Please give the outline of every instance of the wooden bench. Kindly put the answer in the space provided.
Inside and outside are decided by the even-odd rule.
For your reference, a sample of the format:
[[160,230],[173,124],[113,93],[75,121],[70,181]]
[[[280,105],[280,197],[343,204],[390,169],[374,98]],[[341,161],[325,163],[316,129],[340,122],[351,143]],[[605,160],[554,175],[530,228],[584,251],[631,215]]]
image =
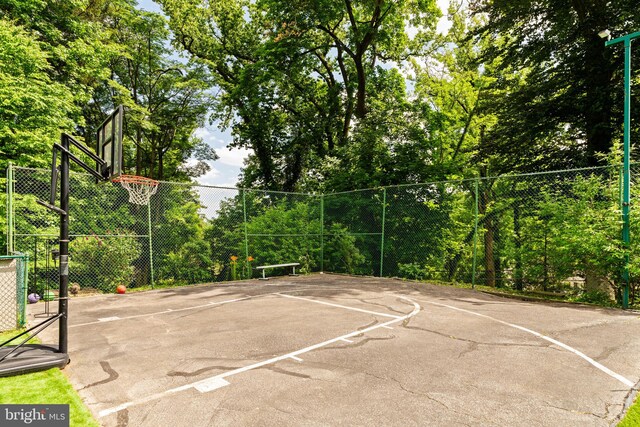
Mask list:
[[254,268],[257,270],[262,270],[262,278],[259,279],[262,280],[267,280],[269,279],[265,277],[265,273],[266,269],[276,268],[287,267],[292,267],[293,269],[291,276],[297,276],[297,275],[295,271],[296,266],[300,266],[300,263],[286,263],[284,264],[268,265],[258,266]]

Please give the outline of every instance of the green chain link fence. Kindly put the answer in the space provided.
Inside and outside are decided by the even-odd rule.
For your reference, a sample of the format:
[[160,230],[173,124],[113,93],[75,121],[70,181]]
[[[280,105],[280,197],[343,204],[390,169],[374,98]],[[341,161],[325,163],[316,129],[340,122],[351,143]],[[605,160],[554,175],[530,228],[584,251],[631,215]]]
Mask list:
[[[97,183],[86,175],[72,173],[70,211],[70,281],[85,291],[111,292],[120,283],[135,287],[229,281],[250,278],[255,265],[301,262],[302,272],[319,271],[465,283],[523,289],[553,290],[579,288],[620,290],[625,249],[631,251],[630,273],[637,278],[636,238],[629,249],[621,245],[620,167],[595,168],[398,186],[319,195],[275,192],[161,182],[148,207],[129,204],[127,192],[115,183]],[[12,167],[7,172],[7,249],[25,252],[32,258],[30,291],[54,280],[51,253],[57,244],[58,216],[35,203],[36,199],[48,199],[49,171]],[[639,234],[636,209],[631,209],[632,237]]]
[[25,326],[26,322],[26,306],[28,274],[28,256],[23,254],[14,254],[16,255],[0,256],[0,297],[0,331],[9,330]]

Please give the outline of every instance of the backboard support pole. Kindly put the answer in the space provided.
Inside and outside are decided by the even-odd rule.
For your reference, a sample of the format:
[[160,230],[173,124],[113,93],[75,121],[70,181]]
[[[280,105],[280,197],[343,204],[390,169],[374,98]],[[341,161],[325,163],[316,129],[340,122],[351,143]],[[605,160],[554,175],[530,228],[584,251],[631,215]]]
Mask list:
[[69,151],[69,137],[64,133],[61,138],[61,144],[64,149],[61,154],[60,179],[60,208],[65,214],[60,213],[60,231],[59,250],[60,252],[59,273],[59,353],[68,353],[68,288],[69,270],[68,266],[69,244],[69,217],[68,213],[69,197],[69,170],[70,166]]
[[[68,317],[69,303],[68,296],[69,274],[69,206],[70,184],[70,161],[74,162],[95,177],[97,181],[105,181],[118,177],[124,182],[121,172],[122,162],[122,124],[124,109],[120,105],[109,117],[98,131],[98,152],[94,154],[83,144],[77,141],[72,136],[62,133],[59,143],[53,143],[51,171],[51,189],[48,201],[37,200],[37,203],[59,214],[60,220],[59,247],[59,281],[58,314],[8,340],[0,345],[0,377],[40,371],[55,367],[63,368],[69,363],[68,348]],[[59,331],[58,345],[34,344],[27,344],[28,340],[58,320]],[[13,223],[12,225],[13,206],[11,205],[13,184],[12,168],[10,164],[7,175],[8,187],[7,205],[9,225],[8,246],[11,251]],[[108,144],[110,143],[109,158],[107,159],[100,155],[105,153],[100,135],[106,135],[105,128],[110,125]],[[93,169],[70,151],[72,146],[97,163]],[[59,182],[60,202],[59,207],[54,204]],[[16,345],[8,345],[28,333],[32,333]],[[138,181],[128,180],[132,185],[145,178],[138,177]],[[157,182],[153,180],[153,190],[157,189]],[[60,158],[60,166],[58,171],[57,162],[58,154]],[[144,180],[143,184],[150,185]]]

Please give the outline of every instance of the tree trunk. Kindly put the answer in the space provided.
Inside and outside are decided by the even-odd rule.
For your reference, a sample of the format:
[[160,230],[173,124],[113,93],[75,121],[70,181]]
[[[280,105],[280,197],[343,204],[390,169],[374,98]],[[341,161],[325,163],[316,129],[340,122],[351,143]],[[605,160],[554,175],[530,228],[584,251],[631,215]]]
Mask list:
[[596,154],[600,153],[608,153],[611,147],[613,130],[611,125],[612,111],[611,77],[612,79],[611,62],[607,60],[607,52],[603,42],[592,29],[589,30],[593,33],[586,43],[585,50],[585,80],[586,98],[584,115],[587,141],[587,161],[589,166],[601,165],[605,163],[604,159]]
[[358,86],[357,93],[356,109],[355,113],[357,117],[361,119],[366,116],[366,76],[364,67],[363,62],[361,57],[357,57],[355,62],[357,73]]
[[543,280],[543,291],[547,291],[548,286],[549,282],[549,277],[548,254],[548,228],[545,222],[544,231],[544,245],[543,268],[544,275]]
[[163,162],[164,154],[161,149],[160,152],[158,154],[158,169],[157,178],[155,179],[161,180],[164,178],[163,173],[164,175],[163,166]]
[[500,251],[501,247],[501,239],[500,224],[498,216],[494,216],[492,223],[493,227],[493,239],[494,237],[493,246],[494,272],[495,276],[495,286],[499,287],[503,286],[503,279],[501,261]]
[[478,209],[479,215],[483,215],[485,219],[484,223],[485,227],[484,240],[484,255],[485,277],[485,284],[488,286],[495,287],[496,281],[494,255],[494,228],[495,218],[487,216],[491,182],[487,181],[486,184],[487,188],[480,190]]
[[485,269],[485,282],[486,286],[495,287],[496,285],[495,263],[494,260],[494,233],[493,220],[486,222],[487,226],[484,237],[484,247]]
[[515,249],[515,261],[514,282],[516,290],[523,290],[523,282],[522,259],[522,241],[521,236],[520,213],[520,206],[515,202],[513,206],[514,228],[514,233],[515,237],[514,241]]
[[137,127],[136,132],[136,175],[141,176],[142,174],[142,152],[141,147],[142,139],[141,132],[139,127]]

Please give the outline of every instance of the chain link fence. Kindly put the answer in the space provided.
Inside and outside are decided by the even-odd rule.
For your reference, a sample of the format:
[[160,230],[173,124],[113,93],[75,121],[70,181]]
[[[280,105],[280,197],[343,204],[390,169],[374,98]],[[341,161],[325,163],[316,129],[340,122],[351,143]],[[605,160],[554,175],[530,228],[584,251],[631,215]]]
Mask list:
[[26,323],[26,306],[28,274],[28,256],[21,254],[17,255],[0,256],[0,297],[0,332],[23,327]]
[[[70,282],[84,292],[112,292],[119,283],[134,287],[151,287],[237,280],[253,277],[255,266],[299,261],[302,273],[318,271],[466,283],[519,289],[564,290],[579,288],[619,290],[625,250],[632,254],[628,267],[633,279],[638,275],[635,238],[630,249],[621,245],[620,167],[586,169],[395,186],[320,195],[275,192],[162,182],[147,207],[129,204],[127,192],[115,183],[99,183],[84,174],[72,173],[70,209]],[[30,291],[39,292],[44,285],[57,286],[55,256],[59,217],[36,203],[36,199],[49,199],[49,171],[12,167],[7,174],[7,249],[24,251],[32,258]],[[631,209],[631,235],[638,236],[637,209]],[[632,186],[633,200],[638,191]]]
[[[625,267],[624,254],[628,251],[632,257],[628,266],[632,280],[632,301],[637,291],[638,263],[634,256],[638,249],[637,239],[632,239],[631,248],[624,248],[621,242],[621,169],[617,167],[603,167],[511,176],[505,176],[398,186],[336,194],[324,195],[325,271],[448,282],[456,282],[524,290],[567,292],[588,290],[598,294],[619,293],[621,288],[621,273]],[[631,218],[631,236],[637,236],[640,230],[635,219],[637,211],[632,203]],[[328,238],[337,234],[341,236],[341,245],[328,249]],[[638,190],[632,185],[632,199],[636,199]]]
[[[139,288],[237,280],[253,277],[254,266],[287,262],[300,262],[302,272],[321,271],[321,197],[313,195],[226,188],[160,181],[157,192],[146,206],[131,204],[126,190],[113,183],[97,183],[88,174],[70,173],[70,290],[83,294],[114,291],[118,284]],[[37,204],[36,200],[49,200],[50,171],[11,166],[6,174],[7,250],[12,251],[20,248],[32,258],[29,291],[42,295],[46,289],[57,290],[57,252],[59,228],[59,215]]]

